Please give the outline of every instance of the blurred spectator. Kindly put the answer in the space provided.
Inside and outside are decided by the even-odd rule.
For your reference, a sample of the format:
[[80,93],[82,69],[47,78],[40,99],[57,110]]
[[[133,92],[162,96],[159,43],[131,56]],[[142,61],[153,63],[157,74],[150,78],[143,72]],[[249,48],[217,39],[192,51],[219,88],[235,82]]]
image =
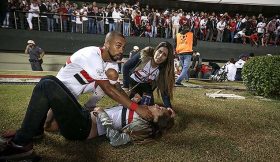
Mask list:
[[139,47],[138,46],[134,46],[133,49],[129,54],[129,59],[133,57],[133,56],[139,52]]
[[258,41],[259,37],[258,39],[258,32],[256,31],[254,31],[253,34],[251,34],[249,38],[250,38],[250,42],[251,46],[257,45],[256,46],[258,47],[259,46]]
[[201,67],[201,69],[198,75],[198,78],[207,79],[211,76],[212,68],[212,67],[208,65],[202,64]]
[[196,51],[194,51],[192,57],[192,63],[190,67],[190,77],[191,77],[197,78],[198,76],[199,71],[200,73],[202,61],[200,57],[200,53]]
[[27,21],[29,26],[29,30],[33,30],[33,25],[32,21],[33,17],[34,17],[38,18],[39,16],[40,8],[39,10],[38,2],[34,0],[34,1],[31,2],[30,9],[28,14]]
[[166,39],[170,38],[172,29],[171,16],[170,18],[168,14],[167,16],[166,14],[164,23],[165,33],[165,37]]
[[107,7],[106,9],[105,7],[104,15],[106,18],[104,20],[104,34],[107,34],[108,33],[110,28],[109,27],[109,18],[110,14],[108,13],[110,13],[110,9]]
[[206,36],[206,40],[209,40],[211,42],[213,38],[213,35],[216,29],[216,24],[217,26],[216,19],[215,21],[214,17],[210,16],[210,18],[208,18],[208,20],[206,24],[206,28],[207,32]]
[[147,22],[145,26],[145,37],[152,37],[152,28],[149,22]]
[[237,70],[237,67],[236,69],[234,58],[231,58],[225,66],[225,70],[227,75],[227,80],[232,81],[236,80],[235,79],[236,74]]
[[244,44],[246,44],[246,38],[247,36],[245,34],[246,29],[244,27],[244,29],[236,33],[234,37],[234,42],[240,43],[241,42]]
[[209,66],[213,67],[212,68],[211,76],[212,75],[216,75],[216,74],[220,69],[220,67],[217,63],[213,62],[209,62]]
[[[3,11],[3,18],[4,16],[2,28],[8,28],[10,24],[10,16],[12,8],[12,2],[9,0],[8,1],[7,6],[3,5],[7,8],[3,9],[5,10],[0,12],[2,13]],[[3,3],[2,1],[1,3]]]
[[172,22],[172,38],[175,39],[176,39],[176,35],[179,31],[180,25],[179,23],[180,17],[176,11],[174,14],[174,15],[171,20]]
[[58,8],[58,12],[60,17],[60,21],[59,25],[60,23],[63,28],[62,31],[67,32],[67,24],[68,16],[66,15],[68,12],[67,7],[66,9],[65,4],[61,3],[60,7]]
[[26,13],[29,9],[27,8],[29,8],[28,4],[26,0],[20,0],[19,2],[18,11],[18,15],[20,24],[18,28],[22,29],[26,29],[26,26],[25,25],[27,20],[26,19]]
[[277,41],[279,41],[280,33],[280,24],[275,31],[275,39],[274,43],[276,47],[277,45],[278,44],[280,43],[280,42]]
[[142,34],[141,31],[143,32],[145,31],[142,31],[142,27],[141,16],[141,12],[140,11],[136,11],[136,13],[134,19],[134,35],[137,36],[141,35]]
[[70,27],[71,25],[70,29],[71,33],[75,33],[76,31],[76,22],[75,11],[77,7],[75,3],[74,2],[71,6],[70,4],[70,7],[68,11],[68,15],[70,15]]
[[264,46],[264,36],[265,28],[266,24],[263,19],[259,19],[259,23],[257,25],[258,39],[259,37],[258,42],[258,44]]
[[79,12],[80,12],[80,14],[82,22],[82,33],[88,33],[88,18],[87,16],[88,12],[88,8],[86,3],[84,3],[82,8],[81,8]]
[[248,57],[248,55],[244,54],[240,56],[241,58],[235,63],[236,69],[237,67],[235,78],[236,81],[242,81],[242,73],[241,75],[242,69],[243,67],[246,62],[246,61]]
[[271,40],[274,36],[275,33],[274,32],[276,29],[276,19],[274,18],[267,24],[266,28],[267,36],[268,37],[266,41],[268,44],[269,44]]
[[47,18],[47,29],[49,32],[51,32],[49,31],[54,32],[54,14],[56,11],[56,3],[51,0],[46,4],[47,8],[47,13],[48,11]]
[[119,9],[120,8],[115,8],[115,10],[113,10],[112,15],[113,19],[114,17],[115,30],[119,32],[121,32],[122,28],[121,27],[122,21],[121,17],[122,19],[122,14]]
[[201,19],[200,24],[200,40],[205,40],[206,38],[206,25],[207,21],[206,17],[205,17]]
[[104,34],[104,19],[105,13],[103,12],[103,8],[99,8],[97,13],[96,14],[97,18],[96,19],[96,33],[99,34]]
[[96,25],[97,27],[96,22],[96,14],[94,10],[92,5],[90,4],[88,7],[88,14],[87,12],[88,20],[88,33],[92,34],[96,34]]
[[107,15],[108,19],[109,27],[109,32],[114,31],[115,31],[115,23],[113,18],[113,14],[114,8],[110,8]]
[[38,46],[37,46],[33,40],[28,40],[27,43],[28,45],[26,46],[25,53],[28,54],[29,54],[29,61],[31,65],[32,70],[35,71],[43,71],[42,66],[44,53],[43,49],[42,49]]
[[150,20],[152,29],[151,33],[152,31],[152,37],[155,37],[153,38],[157,37],[157,33],[159,24],[159,18],[156,12],[152,12],[154,13],[151,13],[151,19]]
[[230,36],[230,42],[233,43],[234,41],[234,36],[236,32],[236,20],[235,19],[231,19],[228,26],[229,26]]
[[190,27],[188,24],[184,24],[183,26],[183,30],[179,33],[176,36],[175,42],[176,50],[176,55],[178,55],[183,69],[180,75],[177,79],[175,84],[181,86],[182,86],[182,83],[181,83],[185,78],[187,81],[189,80],[188,71],[189,68],[191,63],[191,59],[193,52],[193,46],[196,46],[197,42],[196,43],[196,38],[193,33],[193,32],[190,31]]
[[47,4],[43,1],[39,1],[38,6],[39,4],[40,16],[40,26],[41,28],[39,29],[47,31],[47,12],[48,12],[47,8]]
[[128,9],[126,9],[124,14],[123,17],[124,18],[123,21],[123,32],[124,36],[130,36],[130,29],[131,17],[130,13]]
[[218,22],[217,27],[217,33],[218,31],[216,41],[219,42],[217,41],[222,42],[223,40],[223,36],[224,30],[226,26],[226,21],[225,23],[224,19],[222,19]]

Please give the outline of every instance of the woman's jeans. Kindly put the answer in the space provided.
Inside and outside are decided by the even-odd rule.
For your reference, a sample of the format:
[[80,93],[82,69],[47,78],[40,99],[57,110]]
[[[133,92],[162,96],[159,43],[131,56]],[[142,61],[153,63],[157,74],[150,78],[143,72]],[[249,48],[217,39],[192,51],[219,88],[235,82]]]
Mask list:
[[87,139],[91,129],[91,117],[89,111],[83,109],[74,96],[70,92],[62,82],[53,76],[46,76],[40,80],[40,82],[36,85],[34,89],[23,121],[21,127],[17,132],[13,140],[17,144],[21,145],[25,145],[31,142],[33,137],[37,135],[42,134],[44,130],[43,128],[47,113],[50,108],[52,109],[55,118],[59,126],[60,132],[65,138],[72,140],[80,140]]

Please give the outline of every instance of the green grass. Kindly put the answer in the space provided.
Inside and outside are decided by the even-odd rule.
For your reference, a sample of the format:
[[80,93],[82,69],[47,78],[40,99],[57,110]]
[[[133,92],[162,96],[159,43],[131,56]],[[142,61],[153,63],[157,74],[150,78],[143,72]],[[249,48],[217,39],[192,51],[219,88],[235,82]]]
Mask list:
[[[221,93],[232,93],[245,96],[246,100],[232,100],[214,99],[206,97],[205,93],[218,91],[211,89],[175,88],[175,94],[173,104],[175,110],[177,114],[175,125],[165,136],[151,143],[143,145],[128,145],[115,148],[111,146],[106,138],[102,137],[96,139],[84,141],[68,141],[58,134],[45,133],[45,138],[35,142],[35,149],[36,153],[43,157],[42,161],[279,161],[280,157],[280,101],[263,101],[256,98],[245,91],[237,91],[225,90]],[[0,127],[1,131],[8,129],[15,129],[19,127],[24,116],[34,85],[0,85]],[[99,105],[104,107],[116,104],[108,98],[104,98]],[[85,102],[88,95],[83,95],[80,100],[81,103]]]

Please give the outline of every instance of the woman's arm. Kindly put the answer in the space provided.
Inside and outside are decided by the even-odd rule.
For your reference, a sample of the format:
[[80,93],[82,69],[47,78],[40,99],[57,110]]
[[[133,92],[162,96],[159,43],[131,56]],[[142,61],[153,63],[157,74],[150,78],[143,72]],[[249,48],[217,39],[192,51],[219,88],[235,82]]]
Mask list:
[[125,88],[129,88],[129,79],[130,81],[129,77],[130,79],[129,73],[138,63],[140,59],[140,53],[138,53],[136,54],[126,62],[123,66],[123,87]]
[[131,141],[130,135],[126,133],[124,133],[118,130],[115,130],[112,125],[113,125],[113,121],[112,120],[104,110],[100,108],[96,108],[95,110],[98,114],[98,118],[100,119],[101,123],[106,129],[106,135],[109,139],[112,146],[118,146],[126,144]]
[[166,94],[165,93],[161,93],[162,100],[165,108],[166,107],[172,108],[171,101],[170,102],[170,97]]

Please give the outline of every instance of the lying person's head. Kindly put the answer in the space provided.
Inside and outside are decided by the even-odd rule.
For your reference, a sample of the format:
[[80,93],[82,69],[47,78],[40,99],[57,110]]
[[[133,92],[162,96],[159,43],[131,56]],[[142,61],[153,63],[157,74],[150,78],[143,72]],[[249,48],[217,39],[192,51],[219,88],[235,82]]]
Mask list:
[[132,128],[137,127],[136,130],[131,131],[131,133],[130,134],[134,142],[139,143],[144,143],[153,139],[161,137],[165,132],[173,127],[174,123],[174,114],[175,114],[173,110],[169,108],[161,107],[155,104],[156,105],[150,106],[148,106],[149,109],[152,113],[154,117],[153,121],[151,122],[147,122],[143,124],[137,125],[135,125],[140,123],[134,122],[136,123],[132,123]]

